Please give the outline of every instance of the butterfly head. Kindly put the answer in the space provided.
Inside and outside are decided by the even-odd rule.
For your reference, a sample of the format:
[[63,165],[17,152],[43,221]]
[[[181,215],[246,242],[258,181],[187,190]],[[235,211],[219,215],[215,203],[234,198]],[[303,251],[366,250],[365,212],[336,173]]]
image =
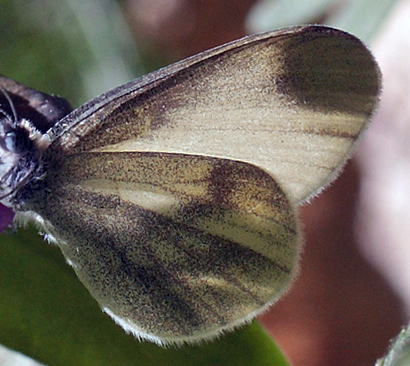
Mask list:
[[0,105],[0,202],[6,206],[12,207],[16,205],[15,197],[19,191],[30,179],[34,172],[38,171],[42,154],[45,149],[48,145],[46,136],[37,130],[29,120],[21,118],[17,115],[16,110],[10,97],[6,91],[1,90]]

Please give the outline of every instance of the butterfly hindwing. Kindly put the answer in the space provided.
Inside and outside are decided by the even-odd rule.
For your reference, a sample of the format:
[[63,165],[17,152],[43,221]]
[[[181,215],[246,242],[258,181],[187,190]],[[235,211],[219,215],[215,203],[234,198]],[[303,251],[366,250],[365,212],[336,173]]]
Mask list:
[[299,248],[298,228],[292,207],[276,182],[265,172],[250,164],[218,158],[166,153],[102,152],[91,152],[68,156],[55,171],[49,171],[51,192],[41,208],[35,208],[48,222],[48,228],[79,277],[104,309],[136,332],[157,336],[163,341],[202,338],[240,322],[277,299],[293,276]]

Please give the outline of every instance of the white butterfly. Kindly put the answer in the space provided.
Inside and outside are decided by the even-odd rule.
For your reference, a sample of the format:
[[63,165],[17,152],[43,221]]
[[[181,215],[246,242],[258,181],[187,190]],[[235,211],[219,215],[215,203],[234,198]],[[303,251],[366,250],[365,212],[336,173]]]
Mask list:
[[211,338],[249,320],[272,304],[286,290],[296,271],[301,242],[295,208],[334,179],[377,105],[380,86],[380,73],[373,57],[358,39],[342,31],[320,26],[307,26],[287,29],[244,38],[192,57],[109,91],[63,117],[69,109],[63,100],[40,93],[2,77],[0,82],[3,92],[0,126],[0,194],[2,204],[14,209],[17,219],[34,219],[48,237],[56,242],[80,279],[103,309],[126,330],[139,337],[162,344],[198,341]]

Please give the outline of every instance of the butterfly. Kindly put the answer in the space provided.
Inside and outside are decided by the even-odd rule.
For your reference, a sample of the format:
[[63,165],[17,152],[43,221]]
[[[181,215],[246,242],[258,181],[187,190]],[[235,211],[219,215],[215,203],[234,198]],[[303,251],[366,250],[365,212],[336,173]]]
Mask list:
[[213,338],[250,320],[273,304],[287,289],[295,276],[301,245],[297,206],[315,195],[336,177],[377,106],[381,84],[378,66],[368,49],[355,37],[342,31],[322,26],[301,26],[246,37],[188,58],[111,90],[74,110],[64,99],[44,94],[5,77],[0,77],[0,202],[15,212],[15,222],[34,221],[48,241],[56,243],[80,280],[106,313],[127,331],[139,338],[162,344],[194,342]]

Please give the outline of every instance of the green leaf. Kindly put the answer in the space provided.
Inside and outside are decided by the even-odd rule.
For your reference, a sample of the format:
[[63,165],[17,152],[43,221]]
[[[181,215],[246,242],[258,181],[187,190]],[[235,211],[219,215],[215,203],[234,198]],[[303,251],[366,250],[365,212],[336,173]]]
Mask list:
[[376,366],[406,366],[410,365],[410,325],[405,329],[403,329],[395,340],[394,340],[388,353],[383,359],[378,360]]
[[226,335],[211,343],[205,343],[201,346],[186,346],[179,348],[162,348],[152,344],[139,342],[131,336],[126,334],[107,316],[101,310],[64,260],[58,248],[43,241],[34,231],[22,230],[16,235],[10,234],[0,234],[0,342],[6,346],[23,353],[49,366],[138,365],[180,365],[236,365],[266,365],[284,366],[288,365],[283,356],[273,342],[256,322],[233,333]]

